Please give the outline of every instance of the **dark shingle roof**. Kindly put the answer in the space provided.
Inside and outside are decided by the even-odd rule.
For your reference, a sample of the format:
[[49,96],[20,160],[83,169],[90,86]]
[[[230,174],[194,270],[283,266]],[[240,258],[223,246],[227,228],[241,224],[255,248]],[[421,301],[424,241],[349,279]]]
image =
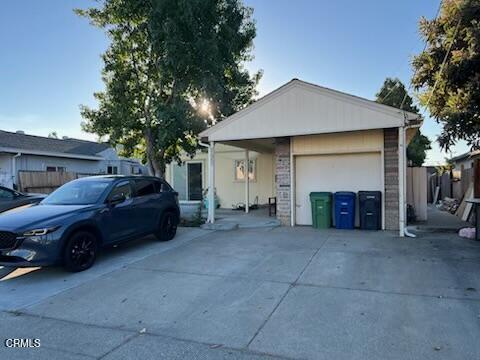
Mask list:
[[106,143],[100,143],[76,139],[59,139],[30,135],[0,130],[0,147],[11,148],[22,150],[37,151],[79,155],[94,156],[110,147],[110,145]]

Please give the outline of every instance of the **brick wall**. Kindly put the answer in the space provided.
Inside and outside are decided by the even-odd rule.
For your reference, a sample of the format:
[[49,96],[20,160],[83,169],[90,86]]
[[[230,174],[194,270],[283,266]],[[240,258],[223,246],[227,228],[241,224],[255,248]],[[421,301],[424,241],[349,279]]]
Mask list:
[[290,139],[288,138],[276,139],[275,150],[275,179],[277,202],[277,217],[283,225],[290,225],[290,213],[291,209],[290,204],[291,179],[290,176]]
[[399,185],[398,162],[398,128],[392,129],[384,129],[384,160],[385,182],[385,189],[384,193],[385,199],[385,228],[388,230],[399,230]]

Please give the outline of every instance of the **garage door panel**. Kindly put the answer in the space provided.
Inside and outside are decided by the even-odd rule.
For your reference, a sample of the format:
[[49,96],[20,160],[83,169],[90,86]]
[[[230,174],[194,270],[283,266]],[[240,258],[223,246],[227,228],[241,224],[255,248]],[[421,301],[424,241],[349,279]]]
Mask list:
[[[295,161],[296,215],[296,223],[300,225],[310,225],[312,224],[309,194],[314,191],[326,191],[330,192],[343,191],[351,191],[356,192],[364,190],[378,191],[382,191],[382,174],[381,153],[375,153],[340,154],[330,155],[318,155],[296,156]],[[358,210],[356,222],[358,226]]]

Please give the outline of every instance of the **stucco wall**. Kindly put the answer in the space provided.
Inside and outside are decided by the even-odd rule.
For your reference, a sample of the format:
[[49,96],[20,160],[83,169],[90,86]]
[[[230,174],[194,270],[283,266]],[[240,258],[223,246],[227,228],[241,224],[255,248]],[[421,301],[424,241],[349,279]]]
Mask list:
[[[245,185],[244,181],[235,181],[234,172],[234,160],[244,160],[246,150],[226,145],[216,144],[215,175],[216,191],[222,208],[232,208],[232,205],[245,202]],[[250,182],[250,203],[254,203],[257,196],[259,204],[264,204],[268,203],[268,197],[274,196],[275,192],[274,185],[274,171],[273,154],[269,154],[259,153],[251,151],[249,157],[256,160],[256,179]],[[200,161],[203,165],[203,184],[202,186],[205,190],[208,186],[208,154],[204,151],[198,151],[194,158],[185,157],[181,159],[188,163],[189,161],[196,162]],[[175,182],[173,177],[171,164],[166,168],[166,179],[171,185],[175,187]]]
[[381,151],[383,147],[383,130],[368,130],[366,131],[361,131],[340,133],[299,136],[294,137],[292,141],[292,151],[294,155],[323,154],[353,153],[358,152],[362,152]]

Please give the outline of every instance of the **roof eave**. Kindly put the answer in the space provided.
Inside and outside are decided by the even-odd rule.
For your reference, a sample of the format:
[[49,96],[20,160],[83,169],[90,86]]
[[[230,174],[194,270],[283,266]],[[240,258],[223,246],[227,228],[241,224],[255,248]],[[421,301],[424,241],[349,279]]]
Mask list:
[[58,157],[76,159],[88,160],[97,161],[104,160],[104,158],[100,156],[85,155],[79,154],[73,154],[54,152],[39,151],[35,150],[30,150],[18,148],[0,147],[0,152],[7,153],[17,154],[17,153],[29,155],[43,156],[52,157]]

